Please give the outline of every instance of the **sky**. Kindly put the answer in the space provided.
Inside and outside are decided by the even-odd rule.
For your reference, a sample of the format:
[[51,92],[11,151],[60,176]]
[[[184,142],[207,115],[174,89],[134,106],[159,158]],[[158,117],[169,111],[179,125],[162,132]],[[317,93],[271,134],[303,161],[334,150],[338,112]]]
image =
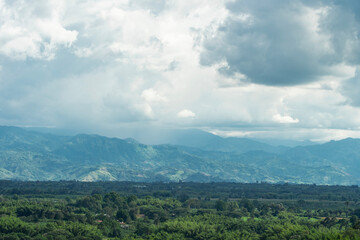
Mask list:
[[94,0],[0,0],[0,125],[69,129],[110,136],[129,137],[155,129],[182,129],[195,128],[226,136],[324,141],[349,137],[360,137],[360,0],[271,0],[267,1],[253,0],[194,0],[190,1],[178,0],[104,0],[100,1]]

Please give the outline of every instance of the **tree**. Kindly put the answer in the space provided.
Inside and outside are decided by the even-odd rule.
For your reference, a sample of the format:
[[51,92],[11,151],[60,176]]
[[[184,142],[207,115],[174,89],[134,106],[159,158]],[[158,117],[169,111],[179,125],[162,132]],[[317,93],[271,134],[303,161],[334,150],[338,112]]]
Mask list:
[[215,207],[217,211],[225,211],[227,206],[226,202],[225,202],[221,200],[217,200],[219,201],[216,201]]
[[119,209],[116,215],[116,217],[119,221],[126,222],[130,222],[131,220],[129,213],[129,212],[123,209]]

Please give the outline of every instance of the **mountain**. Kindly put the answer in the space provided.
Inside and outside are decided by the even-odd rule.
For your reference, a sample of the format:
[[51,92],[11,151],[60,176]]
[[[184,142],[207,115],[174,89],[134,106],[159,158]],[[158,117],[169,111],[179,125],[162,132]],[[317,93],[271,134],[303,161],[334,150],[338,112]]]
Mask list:
[[322,166],[326,164],[333,166],[353,176],[357,176],[360,172],[360,139],[347,138],[339,141],[330,141],[330,142],[318,145],[306,146],[299,146],[291,149],[284,153],[288,160],[294,159],[303,164]]
[[303,146],[316,145],[316,142],[313,142],[309,140],[300,141],[296,140],[288,139],[282,139],[264,138],[263,139],[257,138],[253,138],[253,140],[263,143],[268,144],[274,146],[281,146],[290,147]]
[[277,153],[287,150],[289,148],[282,146],[275,146],[257,141],[247,138],[239,138],[233,137],[225,138],[203,131],[196,129],[187,129],[183,130],[173,130],[164,132],[160,138],[158,135],[159,143],[164,144],[168,144],[184,146],[198,148],[209,151],[234,152],[239,153],[243,153],[249,151],[263,151]]
[[0,127],[0,179],[33,180],[56,180],[105,181],[195,181],[202,182],[221,181],[250,182],[254,181],[329,184],[358,184],[360,180],[360,139],[348,139],[315,145],[293,147],[276,147],[252,140],[240,138],[223,138],[202,132],[190,139],[186,136],[178,136],[171,144],[151,145],[142,144],[134,139],[128,139],[110,138],[97,135],[80,134],[73,136],[62,136],[25,130],[17,127]]

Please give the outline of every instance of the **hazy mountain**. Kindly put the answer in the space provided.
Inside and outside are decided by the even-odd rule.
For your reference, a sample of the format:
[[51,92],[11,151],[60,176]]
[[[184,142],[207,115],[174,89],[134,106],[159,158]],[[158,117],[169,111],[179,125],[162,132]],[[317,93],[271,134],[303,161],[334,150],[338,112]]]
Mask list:
[[[260,181],[329,184],[358,184],[360,180],[359,162],[360,152],[360,139],[347,139],[340,141],[333,141],[325,144],[290,148],[275,147],[252,140],[239,138],[222,138],[205,132],[197,132],[191,140],[188,135],[179,136],[171,144],[155,145],[144,145],[133,139],[122,139],[82,134],[68,137],[30,131],[14,127],[0,127],[0,179],[36,180],[62,180],[77,179],[82,181],[115,180],[148,181],[228,181],[251,182]],[[173,145],[177,143],[182,145]]]
[[238,138],[234,137],[224,138],[201,130],[195,129],[183,129],[181,130],[169,130],[165,132],[159,133],[163,135],[157,136],[159,144],[168,144],[185,146],[204,149],[202,150],[215,151],[230,152],[243,153],[249,151],[253,151],[257,150],[277,153],[288,149],[282,146],[281,147],[275,146],[247,138]]
[[265,138],[259,139],[261,138],[254,138],[253,140],[267,144],[274,146],[282,146],[289,147],[304,146],[315,145],[318,143],[308,140],[301,141],[289,139],[281,139]]
[[[178,145],[202,148],[208,148],[209,150],[230,151],[241,152],[250,150],[243,145],[245,144],[253,150],[264,150],[274,152],[282,151],[288,147],[314,145],[315,143],[308,140],[304,141],[299,141],[287,139],[273,139],[239,138],[235,137],[225,138],[197,129],[167,129],[154,127],[150,129],[139,129],[136,133],[132,132],[124,133],[125,137],[132,135],[135,138],[126,138],[129,140],[139,141],[146,144],[151,145],[167,144]],[[74,136],[80,133],[74,130],[65,129],[33,127],[27,127],[26,130],[65,136]]]

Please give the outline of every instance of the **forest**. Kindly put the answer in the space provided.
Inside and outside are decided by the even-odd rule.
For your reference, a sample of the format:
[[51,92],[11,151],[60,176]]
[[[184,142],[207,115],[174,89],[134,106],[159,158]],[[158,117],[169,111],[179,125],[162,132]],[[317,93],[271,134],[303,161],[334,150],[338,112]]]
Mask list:
[[258,183],[247,184],[237,183],[195,183],[189,182],[167,183],[111,182],[81,182],[77,181],[37,182],[3,181],[0,184],[0,239],[198,239],[360,239],[360,190],[358,186],[330,186]]

